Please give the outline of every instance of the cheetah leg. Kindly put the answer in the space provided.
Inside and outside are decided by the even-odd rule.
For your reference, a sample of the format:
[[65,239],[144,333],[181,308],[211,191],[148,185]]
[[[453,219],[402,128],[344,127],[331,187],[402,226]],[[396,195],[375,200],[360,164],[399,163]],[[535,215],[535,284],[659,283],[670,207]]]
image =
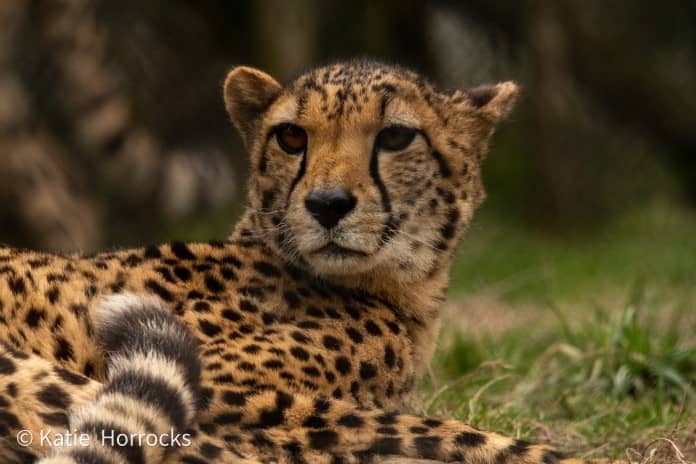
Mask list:
[[[64,433],[68,426],[67,413],[68,408],[79,407],[93,399],[101,386],[98,382],[53,364],[39,356],[26,354],[0,345],[0,464],[34,462],[35,458],[48,454],[54,436]],[[42,440],[42,434],[49,439]],[[27,441],[31,436],[32,442]]]
[[472,464],[490,464],[499,462],[533,464],[580,464],[588,461],[562,457],[560,453],[547,446],[531,444],[493,433],[482,431],[456,420],[438,420],[376,409],[362,409],[347,401],[314,397],[301,394],[290,394],[278,391],[265,391],[248,397],[244,408],[239,410],[238,422],[229,430],[254,430],[269,437],[270,442],[277,443],[285,450],[296,450],[299,455],[305,451],[342,455],[352,455],[361,460],[367,460],[382,456],[395,456]]
[[160,463],[167,452],[181,443],[173,441],[175,435],[182,433],[192,424],[199,403],[200,366],[197,341],[182,322],[178,321],[156,298],[136,295],[116,295],[102,299],[96,310],[96,335],[106,355],[107,377],[102,388],[94,400],[69,413],[68,421],[71,429],[87,437],[86,446],[76,445],[55,447],[50,456],[40,461],[40,464],[138,464]]

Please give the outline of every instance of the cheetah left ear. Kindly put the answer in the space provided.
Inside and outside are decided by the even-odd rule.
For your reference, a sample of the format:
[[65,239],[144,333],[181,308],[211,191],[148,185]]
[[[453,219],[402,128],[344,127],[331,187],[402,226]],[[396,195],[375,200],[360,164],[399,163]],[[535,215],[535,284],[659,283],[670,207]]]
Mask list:
[[491,85],[485,85],[466,90],[465,92],[471,105],[475,108],[477,113],[494,123],[498,123],[507,117],[512,110],[519,94],[519,86],[515,83],[510,81]]
[[463,103],[478,116],[488,121],[494,125],[505,119],[511,112],[519,94],[519,86],[511,80],[493,85],[484,85],[469,89],[463,91],[454,96],[460,103],[463,99]]
[[227,111],[231,120],[240,133],[247,147],[249,147],[254,138],[261,117],[264,112],[275,100],[282,90],[282,86],[269,75],[257,69],[244,66],[240,66],[233,69],[228,75],[224,84],[224,99]]

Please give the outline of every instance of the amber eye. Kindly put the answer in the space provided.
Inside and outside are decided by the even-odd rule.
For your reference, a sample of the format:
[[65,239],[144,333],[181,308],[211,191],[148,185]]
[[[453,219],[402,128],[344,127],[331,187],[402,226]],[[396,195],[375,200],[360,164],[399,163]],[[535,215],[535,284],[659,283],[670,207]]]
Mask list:
[[287,123],[276,126],[275,134],[278,145],[286,152],[290,154],[297,154],[305,150],[307,143],[307,135],[304,129],[296,125]]
[[404,149],[410,145],[417,133],[416,130],[405,126],[395,125],[383,129],[377,134],[376,143],[378,148],[389,151],[396,151]]

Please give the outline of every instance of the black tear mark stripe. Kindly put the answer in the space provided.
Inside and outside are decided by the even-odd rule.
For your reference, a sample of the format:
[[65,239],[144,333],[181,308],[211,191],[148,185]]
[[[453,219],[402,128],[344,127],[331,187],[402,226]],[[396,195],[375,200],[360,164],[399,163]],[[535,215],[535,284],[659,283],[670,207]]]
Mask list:
[[380,176],[379,171],[379,152],[376,141],[374,141],[370,160],[369,171],[370,176],[379,191],[383,210],[388,214],[388,218],[383,227],[379,248],[381,248],[396,231],[393,219],[391,203],[389,193]]
[[286,201],[286,210],[288,207],[290,202],[290,198],[296,186],[303,177],[306,171],[306,161],[308,149],[306,147],[301,156],[300,166],[296,175],[294,179],[292,180]]
[[453,174],[451,169],[445,160],[441,152],[435,149],[426,133],[420,129],[416,129],[417,133],[421,135],[425,139],[426,143],[430,150],[431,156],[434,158],[438,165],[440,173],[443,178],[448,178]]

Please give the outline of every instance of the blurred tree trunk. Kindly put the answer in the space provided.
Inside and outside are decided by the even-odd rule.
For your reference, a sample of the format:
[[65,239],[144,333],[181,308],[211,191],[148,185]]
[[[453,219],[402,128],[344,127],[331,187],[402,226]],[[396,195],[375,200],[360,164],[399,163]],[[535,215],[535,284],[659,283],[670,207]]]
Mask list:
[[581,167],[572,142],[572,129],[568,123],[573,120],[568,94],[573,82],[569,76],[565,38],[558,19],[555,4],[544,0],[527,0],[525,11],[525,26],[528,60],[533,77],[525,91],[532,108],[531,117],[535,136],[532,142],[535,146],[532,152],[538,172],[533,190],[535,208],[542,212],[543,220],[556,225],[568,222],[568,216],[574,216],[578,210],[577,173]]
[[256,23],[256,40],[258,53],[262,67],[278,79],[283,80],[288,79],[315,63],[317,54],[318,35],[318,15],[319,5],[317,0],[299,0],[295,1],[275,0],[259,0],[254,2]]
[[35,244],[42,248],[65,251],[92,249],[100,244],[100,226],[95,204],[87,199],[84,193],[84,173],[74,161],[67,157],[64,147],[48,132],[43,128],[40,119],[34,114],[30,92],[26,89],[24,79],[19,74],[15,55],[22,40],[21,28],[27,19],[29,1],[13,0],[0,3],[0,154],[0,204],[4,209],[3,223],[0,228],[5,236],[14,236],[18,245],[28,246]]

